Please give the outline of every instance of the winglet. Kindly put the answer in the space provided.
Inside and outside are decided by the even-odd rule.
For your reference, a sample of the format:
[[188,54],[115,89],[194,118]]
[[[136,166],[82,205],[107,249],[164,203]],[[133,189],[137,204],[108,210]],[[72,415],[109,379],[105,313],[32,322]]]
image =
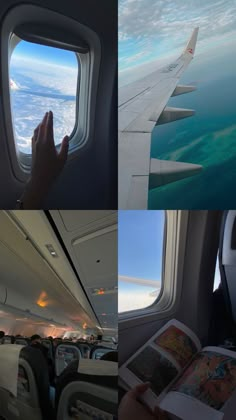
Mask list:
[[187,45],[187,46],[184,51],[184,55],[186,53],[190,53],[193,57],[194,55],[195,50],[198,34],[199,29],[198,27],[194,29],[190,39]]

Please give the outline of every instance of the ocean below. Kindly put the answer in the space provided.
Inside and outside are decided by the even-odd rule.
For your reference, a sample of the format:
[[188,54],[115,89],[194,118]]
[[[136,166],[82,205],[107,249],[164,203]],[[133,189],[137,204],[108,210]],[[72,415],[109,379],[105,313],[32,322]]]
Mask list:
[[153,132],[152,138],[151,157],[199,164],[203,166],[203,171],[198,175],[158,188],[149,191],[149,209],[217,209],[236,208],[236,57],[232,52],[232,48],[224,48],[219,54],[219,49],[207,54],[196,56],[179,84],[193,84],[197,85],[197,91],[170,99],[169,106],[195,109],[195,116],[168,124],[156,127]]

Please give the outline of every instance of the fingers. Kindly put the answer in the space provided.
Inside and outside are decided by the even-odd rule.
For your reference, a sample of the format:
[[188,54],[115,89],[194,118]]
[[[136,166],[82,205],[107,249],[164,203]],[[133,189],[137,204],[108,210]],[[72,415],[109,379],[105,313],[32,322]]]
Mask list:
[[149,387],[150,387],[150,383],[144,383],[139,385],[138,385],[130,391],[129,392],[129,396],[134,399],[136,400],[138,398],[145,392],[146,392]]
[[46,123],[48,115],[48,111],[44,116],[44,117],[40,125],[39,126],[38,139],[44,139],[46,134]]
[[53,125],[53,115],[52,111],[49,111],[46,122],[46,130],[47,142],[54,144],[54,140]]
[[38,137],[39,130],[40,126],[40,124],[35,128],[34,133],[32,138],[32,142],[35,141],[37,141]]
[[65,136],[62,141],[61,147],[60,151],[58,155],[58,159],[61,161],[62,165],[64,165],[67,159],[69,146],[69,137],[67,136]]

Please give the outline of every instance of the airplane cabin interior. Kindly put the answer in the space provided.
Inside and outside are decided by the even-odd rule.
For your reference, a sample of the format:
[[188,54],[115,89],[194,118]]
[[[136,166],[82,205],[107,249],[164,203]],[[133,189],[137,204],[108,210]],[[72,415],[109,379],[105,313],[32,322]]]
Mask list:
[[[24,211],[0,211],[0,270],[1,274],[0,321],[0,372],[0,410],[1,418],[10,419],[70,419],[71,414],[88,413],[92,412],[96,418],[109,418],[116,413],[117,403],[117,351],[118,341],[117,316],[117,211]],[[84,388],[89,398],[83,398]],[[92,403],[97,397],[96,404]]]

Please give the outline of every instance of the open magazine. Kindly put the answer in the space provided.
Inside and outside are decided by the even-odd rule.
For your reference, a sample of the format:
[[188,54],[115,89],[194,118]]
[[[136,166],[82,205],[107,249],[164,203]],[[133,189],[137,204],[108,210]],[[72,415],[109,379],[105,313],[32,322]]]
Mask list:
[[199,339],[188,327],[176,320],[171,320],[162,328],[119,369],[120,385],[127,389],[131,388],[143,382],[150,382],[150,389],[143,395],[143,400],[152,410],[157,405],[162,409],[168,412],[170,419],[197,420],[219,420],[223,419],[230,420],[236,419],[236,352],[217,347],[208,347],[202,348]]

